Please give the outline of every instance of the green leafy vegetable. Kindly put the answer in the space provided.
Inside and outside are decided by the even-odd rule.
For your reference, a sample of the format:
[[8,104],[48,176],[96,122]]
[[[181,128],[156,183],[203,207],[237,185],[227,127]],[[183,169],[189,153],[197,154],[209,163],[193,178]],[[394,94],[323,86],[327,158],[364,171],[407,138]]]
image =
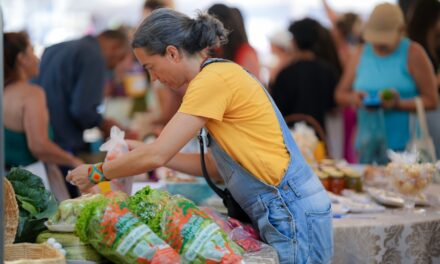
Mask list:
[[83,242],[88,243],[88,233],[87,235],[89,223],[94,214],[95,211],[99,210],[99,208],[105,207],[109,202],[109,200],[103,196],[101,197],[93,200],[86,204],[82,209],[77,219],[75,227],[75,233]]
[[135,195],[128,198],[127,203],[128,209],[136,215],[154,231],[157,235],[161,236],[161,230],[160,223],[162,215],[166,205],[170,199],[169,193],[160,190],[152,189],[148,186],[138,191]]
[[19,223],[15,241],[16,243],[21,242],[34,242],[37,235],[46,228],[44,224],[48,217],[54,214],[57,209],[58,204],[53,194],[46,190],[42,181],[39,177],[26,170],[18,168],[12,168],[6,177],[10,181],[16,195],[16,199],[19,206]]
[[52,224],[75,225],[77,218],[84,206],[90,202],[98,199],[102,199],[104,196],[101,194],[96,194],[92,195],[88,194],[77,198],[65,200],[61,202],[56,213],[50,217],[48,223]]

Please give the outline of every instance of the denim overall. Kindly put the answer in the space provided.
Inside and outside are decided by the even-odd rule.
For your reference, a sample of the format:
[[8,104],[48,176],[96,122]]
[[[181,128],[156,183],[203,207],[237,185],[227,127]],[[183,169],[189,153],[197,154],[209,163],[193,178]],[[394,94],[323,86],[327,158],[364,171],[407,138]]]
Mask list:
[[[290,162],[281,183],[277,186],[271,186],[259,180],[234,160],[218,145],[213,137],[209,138],[209,145],[220,173],[224,179],[226,186],[235,199],[249,216],[254,226],[259,230],[261,238],[276,249],[281,263],[330,263],[333,252],[333,238],[331,204],[326,191],[316,176],[303,158],[291,135],[290,131],[278,109],[269,94],[266,92],[278,119],[282,132],[285,145],[290,154]],[[206,61],[202,67],[210,63],[225,60],[211,59]]]

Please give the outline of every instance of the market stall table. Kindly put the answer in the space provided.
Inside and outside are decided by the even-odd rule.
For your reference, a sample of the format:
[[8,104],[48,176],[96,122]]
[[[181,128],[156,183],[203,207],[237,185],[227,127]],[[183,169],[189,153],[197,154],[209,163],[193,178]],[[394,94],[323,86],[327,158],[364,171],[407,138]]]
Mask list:
[[333,220],[334,235],[334,252],[333,263],[337,264],[368,263],[440,263],[440,203],[440,184],[436,184],[428,187],[428,192],[437,202],[434,206],[426,207],[426,213],[405,213],[400,209],[389,209],[382,213],[370,214],[352,214],[347,217]]

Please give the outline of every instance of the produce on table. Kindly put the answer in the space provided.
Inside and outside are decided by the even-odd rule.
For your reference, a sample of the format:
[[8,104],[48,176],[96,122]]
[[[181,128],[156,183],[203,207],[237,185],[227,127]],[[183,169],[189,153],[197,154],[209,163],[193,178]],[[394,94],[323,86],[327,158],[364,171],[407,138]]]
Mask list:
[[435,168],[433,164],[429,163],[419,164],[402,164],[390,162],[387,166],[387,170],[388,174],[392,176],[394,185],[397,190],[401,193],[407,195],[416,195],[426,188],[429,183],[432,179],[435,172]]
[[61,202],[56,213],[48,219],[48,224],[51,225],[57,224],[70,225],[75,225],[78,215],[88,202],[98,199],[103,196],[101,194],[97,194],[93,195],[89,193],[78,198],[65,200],[66,201]]
[[243,249],[231,240],[223,229],[220,228],[210,216],[198,208],[193,202],[178,195],[170,196],[166,191],[154,190],[146,187],[128,199],[128,208],[137,215],[174,249],[182,256],[182,263],[239,263],[242,258]]
[[138,191],[135,195],[128,198],[127,203],[127,208],[137,216],[146,224],[157,234],[161,237],[161,230],[160,223],[162,216],[164,210],[166,205],[169,201],[171,197],[170,194],[164,191],[156,190],[152,189],[148,186]]
[[239,263],[242,259],[243,249],[230,239],[224,230],[219,227],[206,213],[201,210],[191,201],[178,195],[172,197],[166,205],[163,211],[160,225],[161,229],[162,238],[181,254],[183,263]]
[[87,244],[80,241],[79,237],[71,233],[61,233],[45,231],[38,235],[36,242],[41,243],[48,242],[51,238],[54,239],[61,244],[63,248],[66,252],[66,259],[71,260],[84,260],[93,261],[99,263],[103,260],[102,256],[91,246]]
[[101,254],[110,260],[116,263],[141,263],[164,264],[180,263],[180,257],[172,248],[161,239],[145,224],[138,218],[129,211],[124,202],[118,201],[114,199],[102,198],[89,203],[85,206],[79,215],[75,229],[82,242],[89,243]]
[[41,178],[24,169],[16,168],[12,168],[6,177],[11,183],[14,190],[19,208],[19,222],[16,236],[15,243],[27,242],[34,243],[37,235],[46,228],[44,224],[48,217],[52,216],[57,209],[57,202],[52,193],[46,190]]

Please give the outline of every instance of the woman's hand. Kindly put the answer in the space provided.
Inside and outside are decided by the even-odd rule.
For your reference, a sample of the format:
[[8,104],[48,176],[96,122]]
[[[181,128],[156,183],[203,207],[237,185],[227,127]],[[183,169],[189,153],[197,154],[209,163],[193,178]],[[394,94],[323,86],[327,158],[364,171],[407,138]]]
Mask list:
[[381,101],[381,107],[385,109],[395,109],[398,107],[400,99],[400,95],[399,94],[396,90],[392,89],[389,89],[384,92],[380,93]]
[[133,140],[129,140],[129,139],[124,141],[127,143],[129,150],[130,151],[139,147],[143,145],[144,143],[141,141]]
[[67,177],[67,181],[76,186],[81,190],[79,191],[85,191],[89,189],[95,185],[89,180],[88,174],[89,168],[92,166],[89,164],[83,164],[85,165],[81,165],[68,173]]
[[356,108],[359,108],[363,106],[363,99],[366,95],[366,93],[359,91],[352,91],[350,95],[350,101],[352,106]]

